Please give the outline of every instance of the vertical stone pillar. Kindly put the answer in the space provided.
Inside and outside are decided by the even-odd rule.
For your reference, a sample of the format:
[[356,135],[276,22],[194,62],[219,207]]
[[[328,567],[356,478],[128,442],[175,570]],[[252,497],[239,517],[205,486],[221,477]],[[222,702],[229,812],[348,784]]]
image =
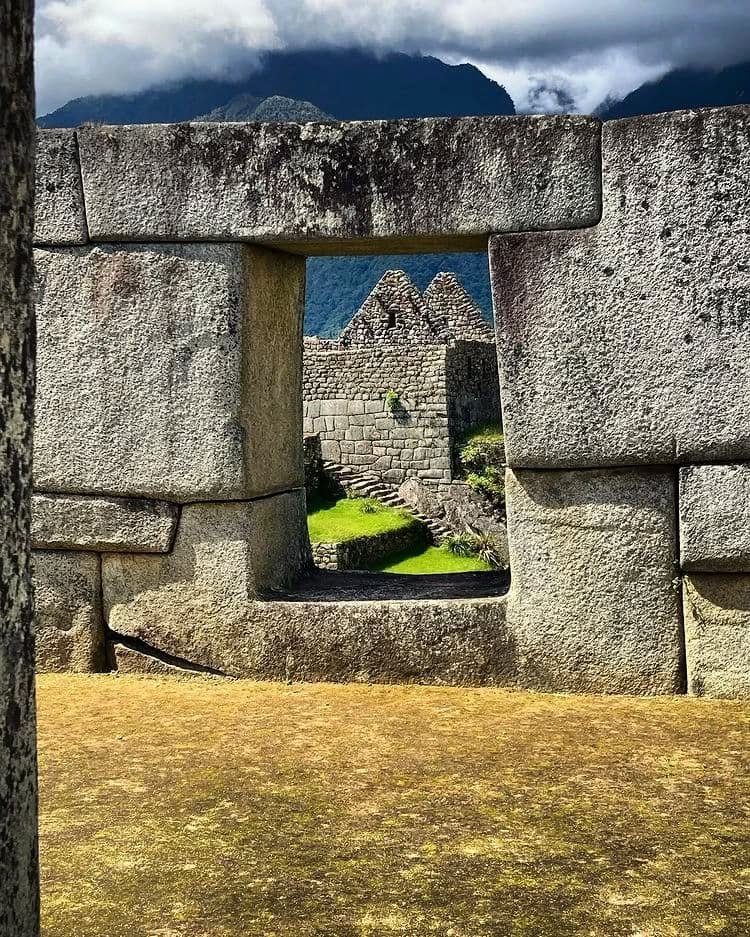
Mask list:
[[39,930],[33,653],[33,601],[30,583],[29,516],[31,484],[31,435],[34,389],[33,359],[34,341],[32,306],[33,145],[34,127],[32,0],[0,0],[0,247],[0,937],[34,937]]

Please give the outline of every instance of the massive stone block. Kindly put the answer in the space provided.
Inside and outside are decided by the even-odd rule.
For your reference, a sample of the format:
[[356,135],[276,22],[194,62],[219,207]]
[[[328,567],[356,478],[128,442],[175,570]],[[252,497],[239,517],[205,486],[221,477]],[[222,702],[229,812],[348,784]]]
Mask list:
[[415,250],[453,246],[482,250],[491,231],[579,227],[594,223],[600,214],[599,122],[588,117],[473,118],[316,124],[188,124],[116,127],[84,127],[78,131],[88,222],[93,240],[258,240],[303,253],[388,252],[397,248]]
[[126,672],[161,672],[170,661],[180,660],[183,670],[199,666],[234,677],[283,680],[431,683],[454,685],[513,685],[516,681],[516,660],[513,641],[505,627],[505,599],[452,600],[313,602],[248,602],[241,618],[218,618],[212,623],[201,621],[191,628],[160,630],[155,622],[140,629],[140,637],[159,651],[152,657],[141,644],[137,653],[122,645],[113,646],[114,662]]
[[670,470],[625,470],[542,472],[507,470],[506,481],[509,546],[512,579],[508,600],[507,624],[515,642],[520,684],[551,690],[644,694],[674,693],[684,688],[680,610],[675,584],[677,558],[674,478]]
[[34,577],[37,624],[36,651],[36,664],[38,672],[61,671],[84,672],[98,672],[104,669],[105,640],[101,601],[100,559],[96,553],[51,551],[34,551]]
[[177,525],[178,511],[177,506],[164,502],[131,499],[35,494],[32,500],[32,546],[36,549],[62,549],[107,552],[117,551],[126,552],[164,553],[169,551]]
[[195,632],[239,626],[246,616],[250,602],[260,594],[289,587],[311,561],[307,537],[304,491],[295,491],[253,501],[193,504],[183,507],[173,551],[167,555],[104,554],[102,568],[105,609],[110,629],[118,634],[136,637],[156,646],[170,645],[171,652],[186,659]]
[[750,464],[687,466],[680,469],[679,478],[680,551],[682,569],[721,572],[750,572]]
[[747,262],[747,219],[750,209],[750,107],[738,107],[640,117],[606,124],[603,131],[603,214],[601,223],[590,231],[523,234],[493,239],[490,252],[508,461],[516,467],[573,467],[717,460],[750,457],[750,357],[747,353],[747,324],[750,319],[750,266]]
[[750,697],[750,576],[723,574],[696,574],[685,577],[683,583],[688,691],[696,695],[727,697]]
[[35,739],[33,608],[29,545],[34,377],[33,358],[32,259],[34,105],[33,62],[33,3],[29,0],[0,0],[0,375],[0,614],[0,936],[5,937],[35,937],[39,931],[36,744]]
[[245,498],[303,485],[300,406],[302,308],[305,270],[301,258],[243,245],[189,245],[114,245],[37,251],[38,289],[38,386],[35,445],[35,483],[43,491],[135,495],[181,501]]
[[77,144],[75,132],[71,130],[41,130],[37,132],[34,243],[39,244],[62,245],[84,245],[88,238]]

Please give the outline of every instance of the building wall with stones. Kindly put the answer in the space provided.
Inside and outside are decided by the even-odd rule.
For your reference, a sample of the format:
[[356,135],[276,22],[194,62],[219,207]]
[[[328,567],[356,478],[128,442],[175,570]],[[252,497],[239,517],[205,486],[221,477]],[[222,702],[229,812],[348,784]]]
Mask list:
[[[396,484],[413,475],[447,481],[451,476],[451,447],[446,380],[448,346],[413,346],[406,355],[403,346],[386,346],[350,349],[331,347],[334,343],[318,343],[305,340],[303,392],[305,434],[319,434],[323,459],[379,473],[385,480]],[[389,390],[398,394],[398,405],[391,411],[386,396]]]
[[[304,433],[320,435],[324,459],[380,474],[384,481],[396,485],[413,476],[434,484],[451,481],[458,442],[471,426],[501,419],[496,353],[493,333],[476,305],[452,273],[438,273],[423,295],[402,270],[389,270],[383,275],[337,340],[305,339],[303,393]],[[394,412],[387,406],[386,393],[397,393],[400,404]]]
[[[236,675],[290,679],[410,680],[516,686],[565,691],[750,695],[750,536],[746,463],[750,462],[750,398],[748,224],[750,213],[750,108],[741,107],[666,114],[602,124],[594,118],[562,116],[293,125],[181,125],[90,128],[41,136],[39,335],[38,488],[47,500],[73,499],[50,523],[37,511],[37,548],[58,551],[39,588],[50,588],[49,625],[71,632],[97,619],[113,667],[182,666]],[[345,603],[297,595],[267,599],[270,588],[287,587],[308,560],[302,507],[301,334],[302,255],[486,248],[490,253],[507,460],[507,500],[511,585],[507,596],[421,600],[349,597]]]

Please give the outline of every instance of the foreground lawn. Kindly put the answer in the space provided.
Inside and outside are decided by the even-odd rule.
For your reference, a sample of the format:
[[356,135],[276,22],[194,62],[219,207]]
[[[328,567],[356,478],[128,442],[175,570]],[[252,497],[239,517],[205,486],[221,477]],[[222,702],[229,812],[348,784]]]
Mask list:
[[365,513],[362,506],[371,499],[344,498],[334,503],[328,502],[311,505],[308,515],[308,527],[310,539],[313,543],[325,543],[342,542],[364,536],[372,535],[408,527],[416,523],[414,518],[405,513],[374,502],[372,513]]
[[477,557],[471,556],[467,557],[456,555],[445,547],[428,546],[390,557],[386,562],[378,567],[379,571],[386,572],[408,574],[432,574],[460,572],[489,571],[493,568]]
[[747,934],[750,909],[750,705],[695,700],[564,697],[486,690],[375,686],[287,685],[101,677],[46,676],[38,680],[44,937],[283,937],[392,935],[458,937],[682,937]]

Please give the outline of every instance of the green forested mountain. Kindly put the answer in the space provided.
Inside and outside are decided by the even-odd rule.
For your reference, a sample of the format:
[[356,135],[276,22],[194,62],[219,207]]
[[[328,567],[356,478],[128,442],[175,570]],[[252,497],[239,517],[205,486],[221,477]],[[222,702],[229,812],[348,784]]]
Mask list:
[[487,317],[491,319],[491,303],[487,253],[468,254],[391,255],[387,256],[312,258],[307,261],[307,293],[305,323],[305,334],[334,338],[357,310],[383,273],[389,269],[401,269],[407,272],[419,289],[424,290],[437,272],[450,271],[455,273]]

